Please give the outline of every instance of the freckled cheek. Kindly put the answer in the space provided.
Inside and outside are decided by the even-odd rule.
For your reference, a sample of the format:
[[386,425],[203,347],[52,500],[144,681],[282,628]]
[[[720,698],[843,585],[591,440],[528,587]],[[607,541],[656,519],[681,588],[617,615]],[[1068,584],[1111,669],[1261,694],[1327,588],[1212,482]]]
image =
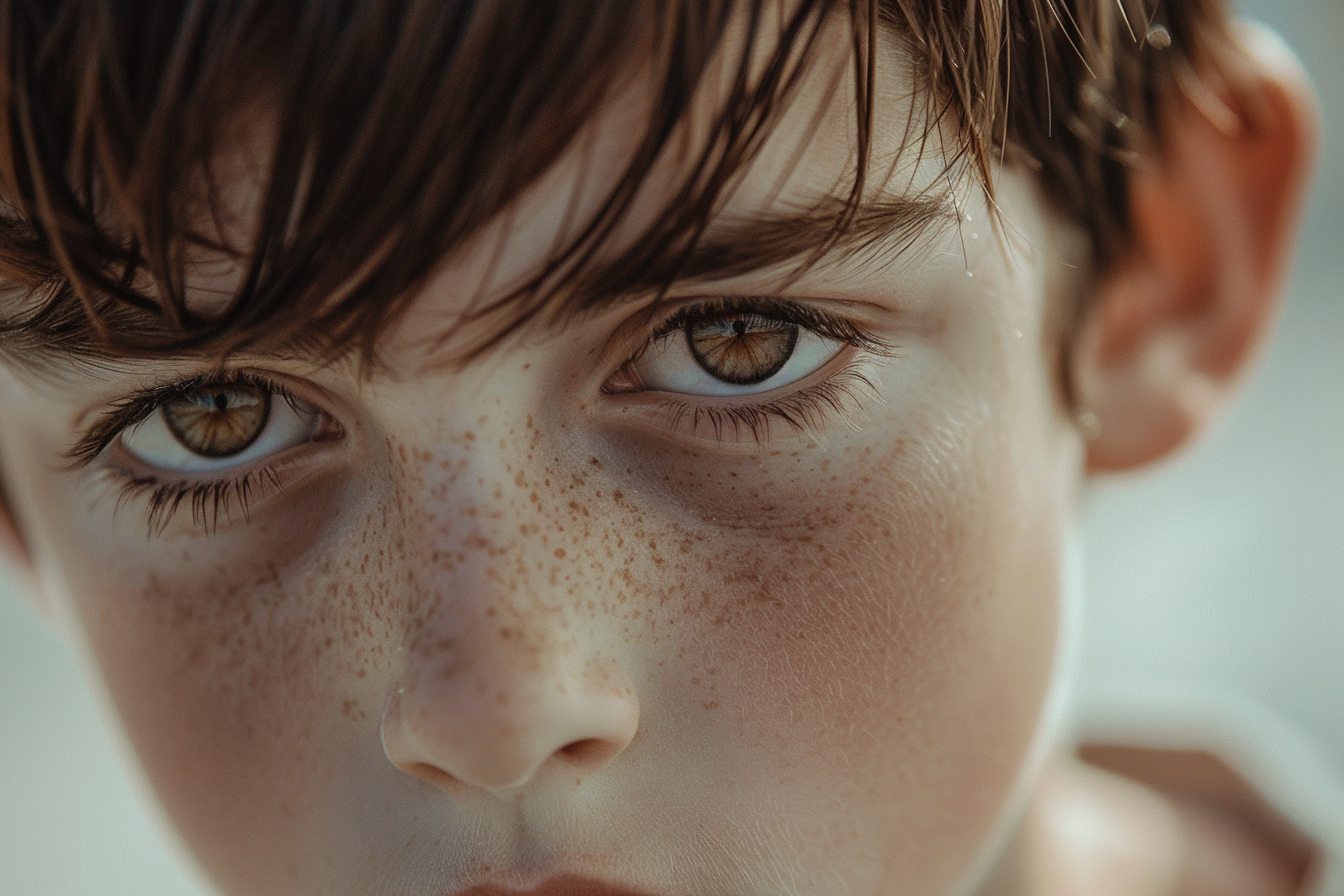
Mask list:
[[[943,644],[967,608],[966,579],[982,566],[983,545],[970,545],[988,528],[982,517],[987,501],[964,483],[944,483],[932,469],[950,467],[949,460],[911,441],[877,432],[825,451],[782,452],[759,458],[725,460],[692,456],[662,466],[664,480],[676,483],[674,496],[686,531],[673,573],[684,572],[675,613],[697,640],[723,638],[744,652],[742,666],[755,669],[758,659],[805,665],[817,672],[822,664],[851,663],[850,676],[870,667],[880,677],[890,663],[903,663],[932,644]],[[655,482],[641,494],[659,495]],[[828,679],[846,667],[827,668]]]
[[388,642],[380,607],[387,592],[347,568],[380,529],[377,510],[348,522],[337,514],[345,492],[339,482],[314,483],[245,525],[212,536],[146,542],[101,556],[71,554],[61,560],[86,637],[130,737],[155,788],[194,849],[222,880],[255,873],[263,880],[279,843],[292,855],[315,854],[322,817],[333,817],[351,762],[377,746],[381,658]]
[[680,613],[682,633],[693,659],[684,666],[690,685],[703,693],[705,704],[736,708],[769,723],[744,727],[756,734],[775,731],[796,762],[800,748],[823,750],[838,730],[869,737],[940,687],[945,653],[964,623],[970,597],[963,588],[967,532],[954,507],[926,504],[919,489],[899,477],[869,469],[865,474],[843,477],[861,487],[809,493],[775,484],[759,490],[745,483],[749,501],[776,508],[754,526],[720,530],[698,544]]
[[[690,566],[704,572],[688,578],[678,615],[678,662],[664,698],[680,706],[693,737],[721,736],[721,763],[732,765],[733,787],[755,779],[775,804],[796,798],[801,818],[821,817],[833,806],[827,830],[877,825],[920,825],[951,851],[968,851],[999,805],[1032,734],[1050,670],[1055,630],[1056,523],[1048,506],[1023,506],[1019,484],[1005,475],[979,420],[968,418],[945,426],[929,424],[918,437],[876,439],[797,459],[785,454],[764,459],[758,468],[698,466],[699,472],[677,471],[694,485],[681,493],[682,506],[704,520]],[[912,866],[933,858],[900,856]]]

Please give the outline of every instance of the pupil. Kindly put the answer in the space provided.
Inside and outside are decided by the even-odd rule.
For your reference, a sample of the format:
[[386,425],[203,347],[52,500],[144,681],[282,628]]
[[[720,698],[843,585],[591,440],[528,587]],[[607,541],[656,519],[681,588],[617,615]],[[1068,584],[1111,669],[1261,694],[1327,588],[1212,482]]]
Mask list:
[[195,454],[210,458],[226,458],[242,452],[256,440],[265,428],[270,413],[270,393],[259,388],[241,384],[227,388],[205,389],[166,401],[161,407],[162,416],[171,434],[183,447]]
[[720,381],[734,385],[752,385],[764,382],[781,370],[792,355],[798,338],[798,325],[756,314],[709,316],[687,322],[685,331],[691,353],[702,369]]

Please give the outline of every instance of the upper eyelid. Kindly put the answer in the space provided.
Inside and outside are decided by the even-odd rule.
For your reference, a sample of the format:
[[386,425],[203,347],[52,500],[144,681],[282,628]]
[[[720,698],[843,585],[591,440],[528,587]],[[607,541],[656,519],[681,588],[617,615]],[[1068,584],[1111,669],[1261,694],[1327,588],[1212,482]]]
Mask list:
[[688,319],[700,316],[728,315],[736,313],[757,313],[810,329],[822,335],[844,341],[879,355],[888,355],[895,349],[893,343],[876,335],[870,328],[857,323],[850,317],[823,309],[805,300],[779,296],[723,295],[684,300],[670,305],[663,314],[651,316],[652,326],[651,333],[640,346],[640,352],[660,339],[680,329]]
[[292,392],[274,379],[251,370],[241,369],[196,374],[182,379],[162,382],[130,393],[114,400],[65,454],[68,461],[67,469],[76,469],[86,466],[102,453],[120,433],[148,418],[168,399],[203,389],[244,384],[264,389],[290,402],[294,400]]

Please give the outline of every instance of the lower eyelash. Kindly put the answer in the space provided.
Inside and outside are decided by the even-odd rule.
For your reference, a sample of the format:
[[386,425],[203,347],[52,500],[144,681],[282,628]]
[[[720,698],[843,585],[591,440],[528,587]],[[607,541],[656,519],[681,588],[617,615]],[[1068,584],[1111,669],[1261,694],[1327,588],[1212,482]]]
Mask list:
[[281,490],[279,478],[273,467],[266,466],[226,479],[207,481],[177,481],[163,482],[152,477],[135,476],[121,471],[109,470],[105,473],[116,481],[112,484],[118,491],[113,515],[119,514],[125,504],[139,500],[144,500],[148,535],[152,538],[161,534],[179,511],[190,508],[193,524],[209,534],[216,528],[222,514],[227,520],[235,507],[245,523],[249,518],[250,502],[259,497],[268,489]]
[[832,418],[837,417],[850,429],[857,430],[859,426],[850,415],[861,396],[881,401],[881,397],[876,385],[863,370],[863,363],[856,361],[824,381],[773,401],[755,404],[713,406],[679,399],[667,399],[666,406],[674,429],[687,424],[694,430],[703,425],[711,426],[716,440],[723,441],[726,431],[736,441],[746,432],[758,445],[769,439],[771,423],[783,421],[793,432],[817,436]]

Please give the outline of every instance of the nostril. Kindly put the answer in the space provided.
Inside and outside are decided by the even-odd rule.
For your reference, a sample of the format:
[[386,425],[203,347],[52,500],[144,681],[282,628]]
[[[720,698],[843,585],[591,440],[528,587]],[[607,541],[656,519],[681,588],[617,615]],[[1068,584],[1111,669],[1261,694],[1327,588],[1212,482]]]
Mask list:
[[573,764],[585,766],[604,763],[622,751],[622,745],[611,741],[599,738],[586,738],[569,743],[557,751],[556,755],[563,758]]
[[423,762],[415,762],[406,764],[403,770],[443,790],[449,790],[461,784],[454,776],[432,764]]
[[[505,664],[506,654],[488,671],[493,677],[488,680],[482,675],[455,675],[445,681],[432,674],[435,669],[416,670],[415,686],[398,687],[387,699],[380,733],[386,758],[401,771],[450,793],[464,786],[498,794],[521,786],[549,765],[570,777],[590,775],[622,753],[634,739],[639,727],[638,701],[630,687],[611,693],[605,688],[587,688],[584,681],[563,679],[556,685],[557,675],[548,674],[545,681],[517,677],[517,664]],[[501,692],[508,697],[503,702],[495,698]]]

